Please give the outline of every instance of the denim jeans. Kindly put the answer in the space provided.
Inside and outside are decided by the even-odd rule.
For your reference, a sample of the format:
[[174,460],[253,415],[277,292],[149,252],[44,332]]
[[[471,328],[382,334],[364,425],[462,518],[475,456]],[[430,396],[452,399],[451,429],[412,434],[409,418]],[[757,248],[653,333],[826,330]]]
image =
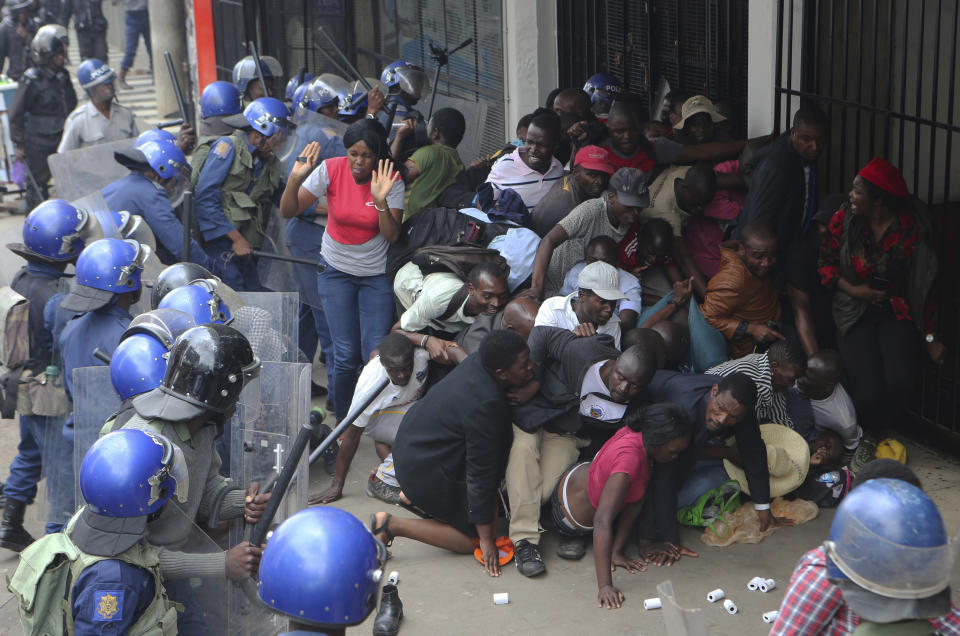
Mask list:
[[394,296],[391,282],[385,274],[370,276],[356,276],[342,272],[324,262],[317,278],[318,290],[327,319],[333,344],[334,360],[333,365],[333,381],[330,392],[333,396],[336,416],[339,422],[347,415],[352,399],[359,371],[371,353],[389,332],[394,320]]
[[29,505],[33,502],[37,493],[37,485],[41,477],[42,469],[42,451],[45,440],[45,430],[46,418],[39,416],[31,416],[19,415],[20,441],[17,448],[17,454],[11,463],[8,477],[4,484],[4,493],[7,497]]
[[695,463],[688,477],[679,489],[677,497],[677,509],[691,505],[704,493],[718,486],[729,479],[722,460],[716,459],[714,460],[700,460]]
[[153,69],[152,53],[150,39],[150,27],[149,14],[147,10],[125,12],[125,50],[121,65],[122,71],[128,71],[133,64],[140,37],[142,36],[150,62],[150,69]]
[[73,447],[62,435],[62,418],[50,418],[39,416],[26,416],[20,415],[20,441],[17,455],[11,463],[9,475],[4,485],[4,496],[28,504],[34,503],[37,493],[39,479],[46,473],[47,522],[45,526],[45,533],[59,532],[74,510]]

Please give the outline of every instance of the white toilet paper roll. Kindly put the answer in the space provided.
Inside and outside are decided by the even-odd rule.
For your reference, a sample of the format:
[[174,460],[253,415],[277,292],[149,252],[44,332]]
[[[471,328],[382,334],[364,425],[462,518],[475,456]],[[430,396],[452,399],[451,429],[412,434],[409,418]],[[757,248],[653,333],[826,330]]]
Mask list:
[[738,608],[734,602],[730,599],[726,599],[723,603],[723,607],[730,615],[734,615],[738,612]]
[[761,577],[755,576],[748,582],[747,586],[749,590],[754,591],[759,590],[759,583],[764,579]]
[[508,593],[494,593],[493,596],[493,601],[495,605],[508,604],[509,600],[508,597]]
[[725,592],[719,588],[712,591],[707,594],[707,599],[710,603],[714,603],[725,598]]
[[768,624],[773,623],[776,619],[778,615],[778,610],[773,610],[775,611],[770,611],[762,614],[762,618],[764,622]]
[[762,593],[766,593],[776,588],[776,584],[774,579],[762,579],[758,584],[758,588]]
[[661,603],[661,599],[658,597],[656,598],[647,599],[643,601],[643,606],[645,610],[659,609],[662,607]]

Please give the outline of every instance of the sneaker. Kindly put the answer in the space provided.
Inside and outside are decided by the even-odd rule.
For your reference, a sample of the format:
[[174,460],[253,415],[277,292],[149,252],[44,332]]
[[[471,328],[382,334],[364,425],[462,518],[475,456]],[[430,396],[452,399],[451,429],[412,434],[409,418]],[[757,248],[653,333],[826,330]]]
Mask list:
[[854,453],[849,466],[853,473],[857,473],[863,466],[876,458],[877,442],[864,438]]
[[561,536],[557,550],[557,556],[564,559],[571,560],[579,560],[584,557],[586,550],[585,539],[582,537]]
[[515,545],[515,561],[519,572],[526,577],[533,577],[545,573],[546,569],[538,545],[530,543],[527,539],[519,540]]
[[401,488],[397,486],[391,486],[376,476],[376,470],[370,474],[367,484],[366,492],[369,497],[375,498],[390,504],[399,505]]

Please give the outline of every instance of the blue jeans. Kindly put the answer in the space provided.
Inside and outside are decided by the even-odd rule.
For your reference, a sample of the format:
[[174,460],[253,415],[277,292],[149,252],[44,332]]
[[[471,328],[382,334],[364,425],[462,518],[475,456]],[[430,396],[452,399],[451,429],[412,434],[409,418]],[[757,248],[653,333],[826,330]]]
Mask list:
[[42,469],[42,460],[41,453],[44,443],[46,418],[39,416],[31,416],[19,415],[20,439],[17,449],[17,454],[11,463],[8,477],[4,485],[4,493],[7,497],[29,505],[33,502],[37,492],[37,485],[41,477]]
[[142,36],[150,61],[150,69],[153,70],[152,53],[150,39],[150,27],[149,14],[147,10],[141,11],[125,11],[125,50],[121,65],[122,71],[127,71],[132,67],[139,42],[139,38]]
[[340,271],[324,263],[317,277],[318,290],[327,319],[333,343],[334,360],[333,365],[333,381],[330,392],[333,396],[337,420],[342,420],[347,414],[351,403],[359,371],[371,353],[389,332],[394,320],[394,296],[391,282],[385,274],[370,276],[355,276]]
[[729,479],[722,460],[699,460],[695,463],[686,480],[679,489],[677,497],[677,509],[691,505],[704,493],[718,486]]
[[233,242],[226,235],[204,242],[202,247],[205,253],[213,260],[223,264],[221,280],[236,291],[259,291],[263,289],[260,283],[257,268],[257,261],[253,258],[244,258],[233,256],[225,264],[223,260],[223,254],[232,252]]
[[9,475],[4,485],[4,496],[28,504],[33,503],[37,494],[38,486],[45,464],[47,475],[48,520],[45,526],[45,533],[59,532],[74,509],[73,453],[71,444],[63,438],[61,419],[38,416],[26,416],[20,415],[20,441],[17,454],[10,466]]

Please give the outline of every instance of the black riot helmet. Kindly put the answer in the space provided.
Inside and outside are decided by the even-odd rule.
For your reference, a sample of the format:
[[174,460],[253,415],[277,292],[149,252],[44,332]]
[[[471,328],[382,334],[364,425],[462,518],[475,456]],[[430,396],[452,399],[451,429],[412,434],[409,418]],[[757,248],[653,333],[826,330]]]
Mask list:
[[68,37],[66,29],[62,26],[55,24],[50,24],[40,27],[30,43],[30,53],[34,63],[40,66],[45,66],[55,54],[61,53],[66,57],[68,45]]
[[260,364],[244,335],[232,327],[220,324],[207,324],[187,330],[177,339],[169,354],[166,373],[161,386],[134,399],[134,406],[138,414],[146,418],[157,418],[172,421],[185,421],[206,413],[212,416],[227,414],[237,403],[245,386],[255,390],[246,392],[244,401],[251,407],[248,411],[259,408],[258,388]]
[[162,270],[154,282],[151,294],[151,308],[156,309],[164,296],[172,290],[200,279],[211,279],[215,277],[208,270],[200,265],[190,262],[181,262],[169,266]]

